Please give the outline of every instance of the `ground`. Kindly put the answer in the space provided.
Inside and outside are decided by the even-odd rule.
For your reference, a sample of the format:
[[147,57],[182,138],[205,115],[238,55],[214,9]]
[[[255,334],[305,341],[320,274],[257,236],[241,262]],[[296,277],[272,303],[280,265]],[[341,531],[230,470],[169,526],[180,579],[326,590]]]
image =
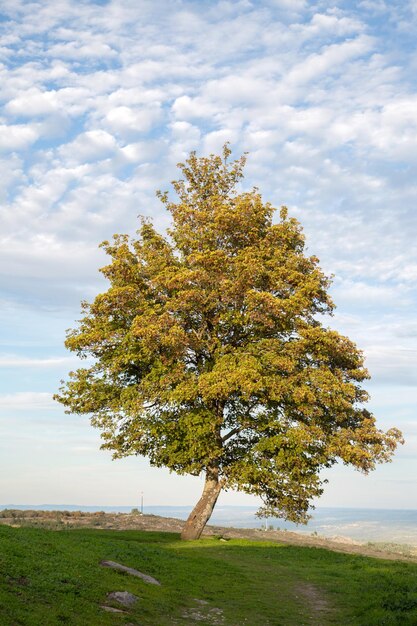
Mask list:
[[[170,532],[180,533],[184,524],[182,520],[152,515],[143,515],[137,512],[126,514],[97,512],[93,513],[60,511],[35,511],[5,510],[0,512],[0,524],[15,526],[35,526],[51,528],[62,528],[66,527],[129,530],[140,530]],[[360,543],[345,537],[337,537],[330,539],[318,536],[314,533],[310,535],[303,533],[276,530],[244,529],[207,525],[202,536],[220,536],[225,539],[245,539],[265,541],[274,541],[291,545],[321,547],[340,552],[393,560],[403,560],[417,562],[417,547],[388,544],[378,544]]]

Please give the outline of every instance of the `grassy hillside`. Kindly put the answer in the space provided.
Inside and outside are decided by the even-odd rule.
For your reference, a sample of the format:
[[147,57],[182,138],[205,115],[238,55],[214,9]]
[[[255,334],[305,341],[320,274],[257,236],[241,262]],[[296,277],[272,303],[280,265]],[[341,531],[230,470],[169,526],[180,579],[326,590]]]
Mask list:
[[[3,526],[0,531],[0,625],[5,626],[56,626],[60,624],[87,626],[118,624],[141,626],[164,626],[194,624],[220,626],[318,626],[350,624],[357,626],[415,626],[417,622],[417,564],[381,560],[332,552],[324,549],[237,540],[223,541],[217,538],[185,543],[174,534],[133,531],[73,530],[54,531],[32,528],[14,528]],[[126,613],[109,613],[100,607],[104,605],[123,608],[105,597],[112,591],[129,591],[140,598]],[[111,560],[137,569],[158,579],[162,586],[150,585],[138,578],[100,566],[101,560]]]

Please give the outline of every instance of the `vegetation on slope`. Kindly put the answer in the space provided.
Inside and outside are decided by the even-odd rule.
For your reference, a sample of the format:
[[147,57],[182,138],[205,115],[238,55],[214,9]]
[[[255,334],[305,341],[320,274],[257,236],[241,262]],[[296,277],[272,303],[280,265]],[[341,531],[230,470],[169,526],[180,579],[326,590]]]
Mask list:
[[[242,540],[223,541],[216,537],[188,543],[181,542],[176,534],[132,531],[74,530],[53,531],[31,528],[13,528],[2,526],[0,530],[0,623],[9,626],[54,626],[61,624],[100,626],[119,624],[143,626],[165,626],[193,624],[227,626],[286,626],[351,624],[356,626],[415,625],[417,621],[417,564],[378,560],[324,550]],[[107,613],[100,606],[110,603],[105,597],[112,591],[127,591],[139,597],[137,604],[123,613]],[[112,560],[137,569],[158,579],[162,586],[148,585],[143,580],[100,566],[102,559]]]

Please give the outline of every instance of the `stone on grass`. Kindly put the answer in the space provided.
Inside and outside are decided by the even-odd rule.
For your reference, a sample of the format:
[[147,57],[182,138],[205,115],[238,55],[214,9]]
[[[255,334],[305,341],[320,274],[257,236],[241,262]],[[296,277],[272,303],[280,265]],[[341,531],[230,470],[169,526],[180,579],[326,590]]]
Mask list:
[[104,611],[114,613],[120,613],[124,614],[127,612],[120,609],[104,605],[101,605],[101,607]]
[[140,578],[146,582],[150,584],[160,585],[160,582],[156,580],[156,579],[137,570],[112,561],[104,560],[99,563],[103,566],[111,568]]
[[107,594],[107,599],[118,603],[125,607],[131,607],[137,602],[139,598],[135,595],[127,591],[118,591],[112,592]]
[[194,602],[198,605],[198,608],[194,607],[191,607],[182,614],[182,617],[188,620],[192,620],[194,622],[203,622],[208,625],[217,626],[223,626],[225,620],[222,609],[217,608],[215,607],[211,608],[208,601],[194,598]]

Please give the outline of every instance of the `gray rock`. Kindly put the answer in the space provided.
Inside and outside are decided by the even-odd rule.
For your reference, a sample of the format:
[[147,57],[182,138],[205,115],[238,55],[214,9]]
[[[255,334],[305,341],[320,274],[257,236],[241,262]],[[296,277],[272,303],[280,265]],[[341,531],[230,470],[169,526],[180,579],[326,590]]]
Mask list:
[[160,582],[156,580],[156,579],[137,570],[123,565],[112,561],[103,560],[100,563],[102,566],[107,567],[124,572],[129,574],[140,578],[146,582],[150,584],[160,585]]
[[213,626],[223,626],[225,620],[222,609],[216,608],[217,607],[210,608],[208,601],[194,598],[194,602],[198,605],[198,608],[192,607],[186,610],[182,615],[182,617],[188,620],[192,620],[194,622],[204,622],[205,624],[209,624]]
[[114,613],[120,613],[124,614],[127,612],[113,607],[112,607],[104,605],[101,605],[101,607],[104,611]]
[[139,598],[133,594],[129,592],[125,591],[118,591],[112,592],[107,594],[107,599],[118,603],[125,607],[131,607],[137,602]]

